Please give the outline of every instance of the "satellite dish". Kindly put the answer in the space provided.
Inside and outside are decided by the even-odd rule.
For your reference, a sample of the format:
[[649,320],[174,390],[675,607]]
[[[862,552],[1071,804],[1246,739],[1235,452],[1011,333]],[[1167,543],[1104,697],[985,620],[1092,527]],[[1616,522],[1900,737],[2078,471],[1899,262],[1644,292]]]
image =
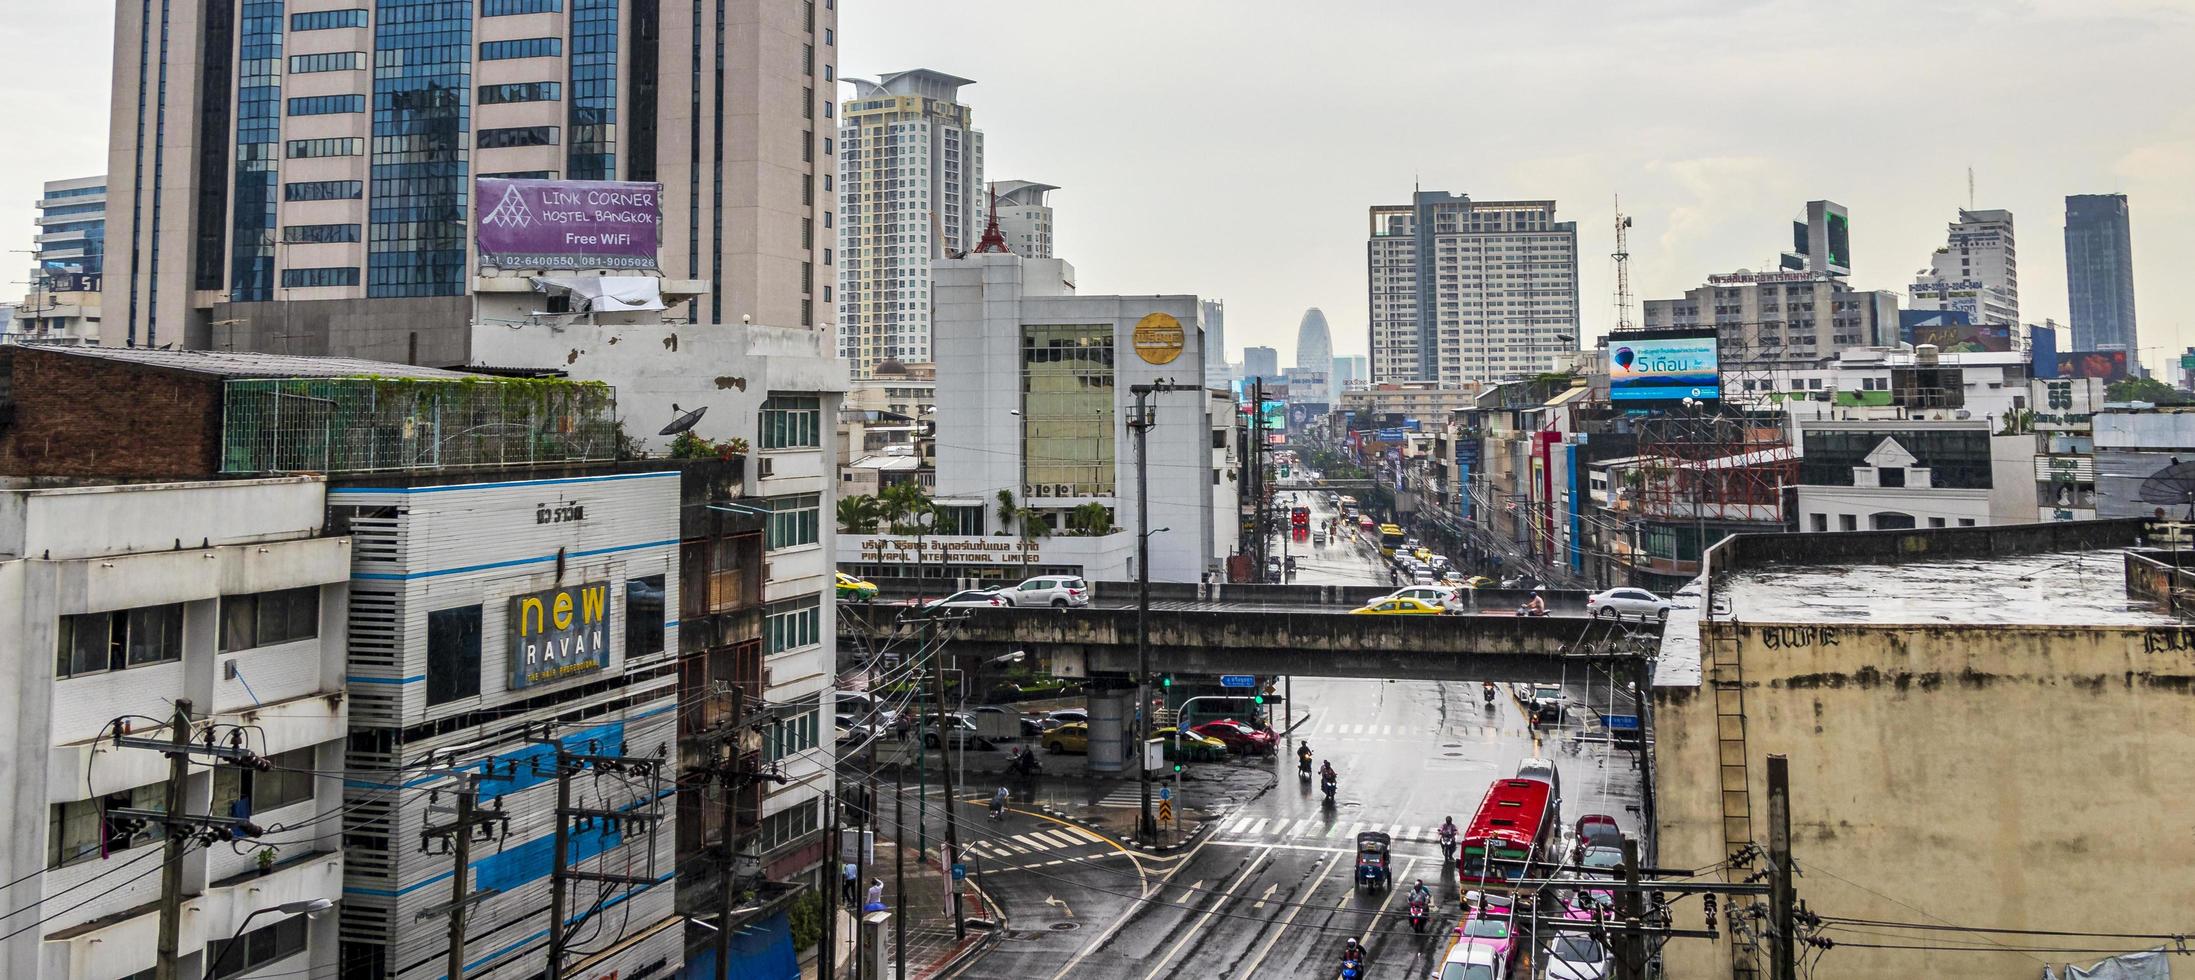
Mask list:
[[2190,509],[2190,518],[2195,520],[2195,463],[2183,463],[2174,458],[2173,462],[2144,479],[2139,487],[2138,496],[2141,501],[2156,504],[2187,505]]
[[[689,431],[695,426],[705,413],[708,408],[703,407],[688,411],[676,418],[659,432],[659,436],[671,436]],[[672,407],[674,411],[680,411],[679,407],[675,402]]]

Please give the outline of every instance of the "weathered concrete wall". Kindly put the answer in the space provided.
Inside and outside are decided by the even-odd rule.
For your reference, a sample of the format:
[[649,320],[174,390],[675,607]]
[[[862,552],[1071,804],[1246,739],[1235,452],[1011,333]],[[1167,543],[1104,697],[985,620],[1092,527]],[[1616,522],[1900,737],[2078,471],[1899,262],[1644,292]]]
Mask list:
[[[1932,919],[2001,928],[2170,933],[2185,929],[2184,910],[2195,906],[2195,765],[2195,628],[1875,627],[1709,623],[1704,632],[1710,656],[1734,651],[1742,666],[1752,839],[1766,844],[1765,756],[1789,756],[1798,894],[1818,914],[1910,922]],[[1702,868],[1724,859],[1715,697],[1714,687],[1656,692],[1659,865]],[[1849,978],[2032,976],[2040,967],[2028,955],[1841,948],[1826,954],[1823,974]],[[1664,948],[1672,976],[1727,976],[1730,944],[1679,940]],[[1978,943],[1972,934],[1934,933],[1915,942]],[[1894,943],[1901,939],[1831,933],[1848,941]]]

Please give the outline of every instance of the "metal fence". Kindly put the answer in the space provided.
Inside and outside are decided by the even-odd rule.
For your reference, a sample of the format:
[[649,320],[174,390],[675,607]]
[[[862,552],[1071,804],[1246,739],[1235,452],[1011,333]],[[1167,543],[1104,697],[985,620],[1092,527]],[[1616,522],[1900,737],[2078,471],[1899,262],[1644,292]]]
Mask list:
[[224,473],[373,472],[614,460],[618,443],[614,388],[555,379],[481,377],[456,380],[337,378],[231,380],[225,383],[221,468]]

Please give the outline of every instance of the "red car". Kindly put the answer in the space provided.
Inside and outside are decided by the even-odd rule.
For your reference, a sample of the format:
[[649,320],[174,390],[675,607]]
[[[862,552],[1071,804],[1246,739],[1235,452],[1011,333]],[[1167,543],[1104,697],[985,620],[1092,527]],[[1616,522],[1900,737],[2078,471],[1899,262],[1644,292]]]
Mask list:
[[1232,751],[1248,755],[1273,753],[1278,739],[1272,732],[1259,729],[1232,719],[1223,719],[1192,726],[1190,731],[1222,742]]

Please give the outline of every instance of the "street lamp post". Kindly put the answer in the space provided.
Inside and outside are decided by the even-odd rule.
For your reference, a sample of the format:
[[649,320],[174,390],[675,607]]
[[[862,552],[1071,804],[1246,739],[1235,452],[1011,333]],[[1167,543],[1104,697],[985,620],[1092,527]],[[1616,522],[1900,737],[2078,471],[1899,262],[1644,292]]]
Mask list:
[[1135,401],[1135,415],[1130,424],[1136,435],[1136,450],[1139,540],[1136,572],[1138,581],[1138,611],[1136,625],[1138,667],[1135,753],[1139,775],[1140,799],[1139,833],[1146,841],[1157,842],[1158,832],[1152,802],[1152,784],[1150,768],[1142,757],[1151,729],[1148,627],[1149,597],[1149,537],[1154,532],[1149,525],[1148,466],[1147,440],[1152,421],[1148,404],[1151,394],[1172,391],[1201,391],[1201,385],[1182,385],[1163,380],[1153,384],[1132,385],[1130,389]]
[[286,903],[257,909],[247,915],[220,949],[208,966],[205,976],[208,980],[214,980],[219,974],[220,967],[227,955],[244,933],[250,922],[261,915],[271,912],[279,912],[286,916],[317,913],[332,908],[335,903],[325,897]]

